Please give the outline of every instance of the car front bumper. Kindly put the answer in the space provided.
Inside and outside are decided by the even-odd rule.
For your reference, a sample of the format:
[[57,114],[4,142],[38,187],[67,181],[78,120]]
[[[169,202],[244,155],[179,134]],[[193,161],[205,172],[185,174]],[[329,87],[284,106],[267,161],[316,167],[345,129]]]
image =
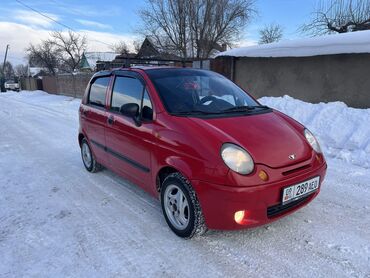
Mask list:
[[[263,225],[272,222],[297,210],[310,202],[319,194],[322,183],[325,177],[327,166],[325,162],[321,166],[311,171],[278,181],[255,186],[239,187],[213,184],[205,181],[193,180],[192,184],[197,194],[203,213],[207,227],[211,229],[226,230],[232,230],[253,227]],[[281,205],[282,194],[283,188],[305,181],[316,176],[320,176],[320,186],[318,190],[303,198],[286,205]],[[234,219],[235,211],[245,211],[243,220],[238,224]]]
[[18,88],[14,86],[5,86],[6,91],[7,90],[11,90],[15,91],[19,90],[19,86]]

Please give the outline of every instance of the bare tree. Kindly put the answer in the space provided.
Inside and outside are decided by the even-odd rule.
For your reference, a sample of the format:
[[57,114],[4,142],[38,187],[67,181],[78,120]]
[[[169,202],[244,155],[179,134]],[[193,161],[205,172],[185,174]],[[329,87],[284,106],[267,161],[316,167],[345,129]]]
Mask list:
[[53,44],[49,41],[43,41],[38,45],[30,44],[26,51],[28,56],[29,62],[31,65],[45,68],[50,75],[55,75],[58,68],[60,64],[60,54],[55,48]]
[[370,30],[370,0],[328,0],[326,1],[320,0],[315,10],[312,14],[311,21],[301,26],[301,31],[312,35],[319,35],[331,33],[342,33],[365,30]]
[[80,64],[83,53],[86,49],[87,44],[86,37],[71,31],[65,33],[61,31],[55,31],[51,33],[51,37],[48,41],[60,54],[62,70],[69,72],[73,72],[80,68]]
[[130,53],[130,51],[128,45],[123,41],[119,41],[119,42],[113,45],[112,44],[111,50],[115,52],[116,53],[122,54],[126,54],[126,55]]
[[283,36],[283,28],[281,25],[277,24],[271,24],[266,26],[262,29],[259,32],[260,35],[259,44],[266,44],[280,41]]
[[185,29],[186,27],[186,20],[188,11],[184,10],[188,8],[188,1],[184,0],[147,0],[147,6],[138,12],[143,22],[142,32],[145,36],[149,36],[153,42],[166,52],[173,52],[187,58],[186,43],[187,33]]
[[229,45],[238,39],[244,28],[251,18],[254,12],[253,8],[254,0],[147,0],[148,6],[140,11],[140,15],[143,22],[142,33],[149,36],[162,50],[179,55],[184,58],[190,57],[207,58],[212,54],[212,50],[225,43]]
[[3,63],[0,66],[1,70],[1,74],[4,78],[6,80],[13,79],[14,77],[14,72],[13,65],[8,61],[5,62],[5,67]]
[[137,53],[140,51],[140,50],[142,42],[138,40],[135,40],[133,43],[134,49],[136,54]]
[[15,66],[14,71],[15,69],[15,75],[19,77],[24,77],[28,76],[28,65],[21,64],[17,64],[19,65]]

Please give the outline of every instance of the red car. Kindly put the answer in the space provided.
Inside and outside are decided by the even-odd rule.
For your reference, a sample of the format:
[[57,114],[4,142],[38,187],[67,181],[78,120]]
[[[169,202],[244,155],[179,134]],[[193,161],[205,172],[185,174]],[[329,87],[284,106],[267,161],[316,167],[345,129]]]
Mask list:
[[170,228],[180,237],[189,238],[196,234],[203,234],[208,228],[225,230],[252,227],[271,222],[304,206],[317,196],[325,176],[327,166],[318,142],[309,130],[284,114],[261,104],[231,81],[214,72],[195,69],[160,67],[139,67],[99,72],[90,81],[79,110],[80,118],[79,142],[84,165],[88,171],[94,172],[104,166],[135,183],[160,200],[164,216]]

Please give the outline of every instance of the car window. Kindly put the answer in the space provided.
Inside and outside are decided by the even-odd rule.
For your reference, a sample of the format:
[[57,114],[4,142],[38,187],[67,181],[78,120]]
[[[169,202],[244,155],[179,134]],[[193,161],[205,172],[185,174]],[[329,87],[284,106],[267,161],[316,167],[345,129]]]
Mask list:
[[146,89],[144,95],[143,100],[142,117],[143,119],[148,120],[152,120],[153,118],[153,113],[152,104],[148,93]]
[[129,103],[135,103],[141,106],[141,101],[144,85],[137,79],[129,77],[123,77],[117,76],[114,83],[111,102],[111,109],[115,111],[119,112],[122,105]]
[[95,79],[90,88],[89,98],[88,102],[91,104],[103,107],[105,106],[105,102],[106,90],[109,84],[110,78],[111,77],[101,77],[96,79]]

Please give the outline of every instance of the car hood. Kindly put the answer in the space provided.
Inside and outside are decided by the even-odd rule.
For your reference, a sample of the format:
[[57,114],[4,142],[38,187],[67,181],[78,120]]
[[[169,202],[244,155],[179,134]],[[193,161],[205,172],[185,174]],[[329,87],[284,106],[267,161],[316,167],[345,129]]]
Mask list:
[[[201,129],[211,133],[223,143],[229,142],[237,144],[246,149],[251,155],[256,163],[264,164],[272,168],[276,168],[283,167],[309,159],[312,154],[312,149],[306,141],[303,134],[303,128],[300,132],[285,119],[274,111],[269,113],[232,117],[215,118],[211,119],[197,118],[190,119],[202,128]],[[296,157],[293,159],[288,157],[292,155]]]

